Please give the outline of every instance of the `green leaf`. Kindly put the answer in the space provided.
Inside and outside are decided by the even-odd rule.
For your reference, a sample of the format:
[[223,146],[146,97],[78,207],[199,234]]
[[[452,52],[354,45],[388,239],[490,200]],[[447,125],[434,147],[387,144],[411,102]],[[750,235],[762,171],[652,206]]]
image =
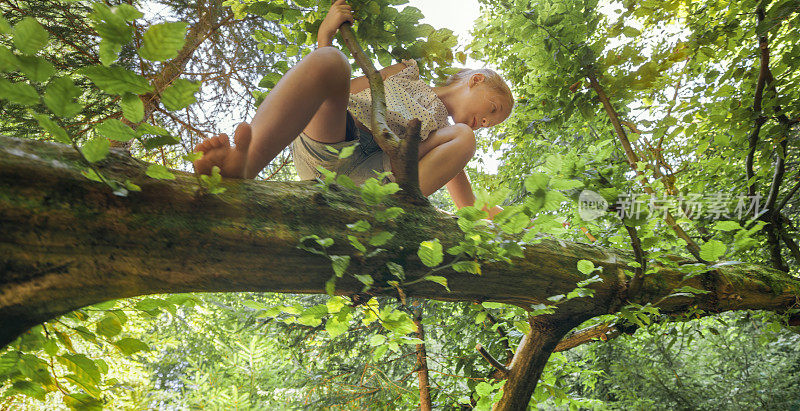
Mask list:
[[583,182],[576,180],[571,180],[565,179],[555,178],[551,180],[549,185],[551,189],[558,190],[566,190],[580,188],[584,186]]
[[333,316],[327,320],[325,327],[326,330],[332,338],[336,337],[347,331],[349,327],[349,321],[340,321],[337,316]]
[[332,277],[331,279],[327,280],[325,286],[326,294],[332,297],[334,295],[335,291],[335,281],[336,277]]
[[533,193],[541,189],[545,189],[550,181],[550,177],[545,174],[541,173],[536,173],[525,178],[524,184],[528,192]]
[[381,312],[382,326],[388,330],[401,335],[405,335],[417,331],[417,327],[408,314],[395,310],[387,312]]
[[137,136],[140,137],[145,135],[166,136],[170,136],[170,132],[167,130],[161,127],[146,123],[138,125],[136,132]]
[[424,264],[429,267],[434,267],[439,265],[443,260],[443,255],[442,246],[438,239],[433,239],[435,240],[421,242],[417,254],[422,262]]
[[717,260],[723,255],[724,255],[727,249],[724,243],[718,240],[711,240],[700,246],[700,257],[707,261],[712,262]]
[[109,119],[94,128],[101,135],[112,140],[126,142],[134,138],[136,134],[133,129],[132,129],[121,121],[116,119]]
[[395,219],[400,215],[404,213],[403,209],[399,207],[390,207],[389,209],[377,211],[375,214],[375,218],[380,222],[384,222]]
[[325,248],[332,246],[334,244],[334,240],[331,238],[327,237],[325,238],[319,238],[315,239],[316,243]]
[[259,87],[271,89],[283,76],[279,73],[268,73],[263,77],[259,83]]
[[38,122],[40,126],[58,142],[66,144],[71,144],[71,140],[68,135],[66,131],[55,122],[45,115],[34,113],[33,116]]
[[182,109],[196,102],[194,94],[200,89],[200,82],[194,82],[184,79],[176,79],[161,95],[161,100],[167,110],[174,111]]
[[128,44],[133,38],[134,28],[128,24],[125,17],[130,17],[130,10],[117,7],[111,8],[101,2],[92,3],[93,11],[89,16],[93,21],[93,27],[104,41],[120,44]]
[[392,262],[387,262],[386,265],[390,273],[401,280],[405,280],[405,275],[404,270],[402,266],[396,263]]
[[45,105],[57,116],[63,118],[69,118],[73,117],[83,109],[82,105],[73,100],[82,94],[81,89],[74,85],[73,81],[66,77],[61,77],[52,80],[47,88],[43,98]]
[[716,222],[713,228],[720,231],[732,231],[742,229],[741,225],[738,222],[734,221],[719,221],[717,222]]
[[148,150],[151,150],[159,147],[181,143],[176,137],[169,135],[166,136],[159,136],[147,139],[142,142],[143,147]]
[[147,30],[143,37],[143,44],[139,51],[139,55],[143,58],[154,61],[165,61],[176,57],[179,51],[185,44],[184,36],[185,37],[188,23],[183,22],[174,22],[170,23],[163,23],[152,26]]
[[131,93],[127,93],[122,96],[120,104],[124,117],[134,123],[140,123],[144,118],[144,104],[139,96]]
[[461,272],[466,272],[479,275],[481,274],[481,268],[479,263],[475,261],[460,261],[455,263],[454,263],[452,267],[454,271]]
[[96,333],[110,338],[118,334],[122,331],[122,325],[119,319],[116,316],[108,315],[96,324]]
[[501,225],[501,229],[506,232],[510,234],[516,234],[521,232],[531,224],[531,219],[525,214],[520,212],[512,216],[505,222]]
[[359,220],[356,222],[351,224],[347,224],[348,229],[358,232],[363,232],[369,230],[371,227],[370,223],[364,220]]
[[27,106],[31,106],[39,103],[39,96],[35,89],[30,85],[26,83],[12,83],[6,79],[0,78],[0,98],[9,100],[14,103]]
[[102,160],[108,155],[110,146],[109,142],[106,138],[96,137],[86,142],[81,146],[81,151],[88,162],[96,162]]
[[514,321],[514,325],[517,330],[526,335],[530,334],[531,328],[531,327],[529,323],[525,321]]
[[357,274],[353,276],[360,281],[362,283],[368,286],[371,286],[374,282],[373,278],[369,275],[359,275]]
[[83,74],[91,80],[102,90],[111,94],[117,94],[122,95],[126,93],[143,94],[154,91],[152,87],[148,82],[146,78],[124,68],[120,67],[89,66],[78,70],[78,73]]
[[100,41],[98,53],[101,63],[105,66],[109,66],[115,62],[118,58],[119,54],[122,49],[122,45],[104,38]]
[[583,259],[578,261],[577,266],[578,270],[582,273],[587,275],[594,271],[595,267],[593,263],[592,262],[588,260]]
[[[48,385],[52,383],[52,379],[48,369],[47,363],[43,360],[32,354],[23,354],[20,361],[17,365],[20,372],[26,377],[32,380],[33,382]],[[41,346],[44,347],[44,341]]]
[[353,154],[356,147],[357,147],[358,143],[343,147],[339,153],[338,156],[339,159],[345,159],[349,157]]
[[149,351],[150,349],[148,345],[142,341],[138,339],[134,338],[123,338],[112,343],[122,352],[123,355],[128,356],[140,351]]
[[18,56],[18,69],[23,72],[30,81],[40,83],[47,81],[55,73],[55,69],[54,65],[45,59],[33,56]]
[[442,276],[429,275],[424,277],[425,280],[434,282],[443,286],[447,289],[448,293],[450,291],[447,280],[446,278]]
[[43,401],[45,400],[46,390],[39,384],[34,383],[30,381],[23,380],[19,380],[14,382],[10,389],[4,392],[4,397],[11,396],[18,393]]
[[633,38],[637,37],[641,35],[641,31],[630,26],[625,26],[622,30],[623,34],[628,37]]
[[1,15],[0,16],[0,34],[8,34],[12,33],[12,29],[8,21]]
[[47,44],[49,37],[48,33],[33,17],[26,17],[15,25],[13,29],[13,39],[16,47],[25,54],[32,55],[36,53],[40,50]]
[[113,8],[112,7],[112,12],[117,15],[121,17],[124,21],[133,21],[137,19],[141,18],[145,15],[134,7],[128,4],[123,3]]
[[332,266],[335,274],[338,277],[342,277],[348,267],[350,263],[350,256],[332,255],[330,257],[332,262]]
[[347,237],[352,246],[362,253],[366,251],[366,248],[355,236],[349,235]]
[[57,357],[57,360],[63,364],[80,379],[87,379],[91,384],[95,385],[99,383],[101,378],[100,371],[94,361],[82,354],[67,354]]
[[375,334],[370,338],[369,345],[374,347],[375,346],[379,346],[385,343],[386,342],[386,338],[384,335],[380,334]]
[[370,245],[375,246],[379,246],[383,245],[387,242],[394,237],[394,233],[383,231],[372,237],[369,241]]
[[383,357],[388,350],[388,346],[386,345],[381,345],[376,348],[374,353],[373,354],[373,360],[376,361]]
[[19,67],[19,60],[17,56],[15,56],[13,52],[4,46],[0,45],[0,72],[11,72],[15,70]]
[[73,393],[63,397],[63,402],[73,410],[88,411],[102,411],[103,407],[103,403],[101,399],[95,398],[87,394],[81,393]]
[[176,178],[174,174],[169,171],[169,169],[162,165],[158,164],[152,164],[147,167],[146,174],[152,178],[159,179],[166,179],[173,180]]

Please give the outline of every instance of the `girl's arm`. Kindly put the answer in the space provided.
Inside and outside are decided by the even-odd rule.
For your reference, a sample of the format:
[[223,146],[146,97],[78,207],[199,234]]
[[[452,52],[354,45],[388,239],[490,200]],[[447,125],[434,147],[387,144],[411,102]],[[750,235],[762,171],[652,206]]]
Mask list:
[[346,22],[354,23],[354,18],[352,12],[352,8],[343,0],[336,0],[331,6],[325,18],[318,29],[318,48],[320,48],[332,45],[332,41],[342,24]]
[[[347,5],[344,0],[337,0],[331,6],[318,31],[318,48],[331,46],[333,40],[341,25],[346,22],[354,23],[351,6]],[[351,85],[350,90],[351,94],[357,93],[369,87],[369,82],[365,75],[351,80]],[[384,80],[390,76],[402,71],[407,66],[401,62],[385,68],[379,71]]]
[[[469,180],[465,171],[461,170],[452,180],[445,184],[457,208],[461,208],[474,205],[476,200]],[[501,207],[495,206],[490,209],[488,209],[485,204],[482,209],[488,213],[491,220],[494,216],[504,210]]]
[[[351,80],[350,87],[350,93],[355,94],[365,89],[369,88],[369,82],[367,76],[362,76]],[[407,67],[404,63],[399,63],[383,68],[379,72],[384,80],[393,75],[398,73]]]

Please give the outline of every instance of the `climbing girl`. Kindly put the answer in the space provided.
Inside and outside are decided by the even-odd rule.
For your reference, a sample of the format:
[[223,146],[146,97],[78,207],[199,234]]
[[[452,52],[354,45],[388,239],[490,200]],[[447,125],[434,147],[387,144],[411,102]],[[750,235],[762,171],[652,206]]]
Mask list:
[[[351,68],[345,54],[330,45],[341,24],[354,21],[352,9],[344,0],[336,0],[318,30],[318,49],[306,56],[285,74],[260,105],[251,123],[240,123],[234,134],[235,147],[231,147],[228,136],[221,134],[198,144],[194,149],[205,154],[193,164],[197,174],[210,174],[213,166],[218,166],[223,177],[254,178],[278,153],[291,144],[295,167],[302,180],[318,178],[317,165],[348,175],[357,185],[375,175],[374,171],[392,171],[388,158],[380,149],[365,124],[370,124],[371,100],[368,79],[364,76],[351,80]],[[385,82],[388,127],[399,136],[403,136],[407,122],[415,117],[422,121],[419,161],[420,188],[424,196],[429,196],[445,184],[457,208],[473,205],[475,198],[464,168],[475,152],[475,130],[499,124],[509,116],[513,106],[513,98],[509,87],[497,73],[489,69],[463,70],[451,77],[444,86],[432,88],[420,80],[418,68],[414,59],[383,68],[380,73]],[[343,160],[326,149],[326,144],[338,150],[358,143],[353,155]],[[502,209],[495,207],[488,211],[491,217]],[[456,124],[449,125],[448,116]]]

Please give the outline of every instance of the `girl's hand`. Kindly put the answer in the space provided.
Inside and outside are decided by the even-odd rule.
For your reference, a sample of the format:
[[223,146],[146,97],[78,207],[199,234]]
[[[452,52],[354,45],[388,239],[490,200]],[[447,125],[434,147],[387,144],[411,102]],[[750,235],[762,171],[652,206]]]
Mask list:
[[329,10],[318,31],[318,47],[323,47],[332,45],[332,41],[340,26],[345,22],[354,23],[353,11],[350,5],[346,4],[345,0],[336,0]]

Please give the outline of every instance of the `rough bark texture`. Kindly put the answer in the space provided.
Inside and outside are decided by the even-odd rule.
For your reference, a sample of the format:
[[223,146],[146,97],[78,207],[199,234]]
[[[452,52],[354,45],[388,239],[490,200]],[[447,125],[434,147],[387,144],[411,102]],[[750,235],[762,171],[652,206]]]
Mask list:
[[[333,274],[329,260],[297,248],[301,237],[314,234],[335,239],[330,254],[352,254],[345,225],[363,218],[379,229],[397,232],[382,254],[372,258],[354,255],[349,272],[372,274],[376,281],[375,294],[395,295],[394,287],[379,287],[391,278],[384,268],[387,260],[404,264],[408,279],[419,278],[429,271],[415,255],[420,241],[439,238],[445,249],[459,241],[461,234],[454,217],[426,205],[388,201],[404,208],[407,212],[392,223],[380,223],[372,217],[376,208],[365,203],[357,193],[344,189],[327,189],[310,182],[270,183],[225,179],[226,192],[217,196],[204,194],[193,175],[176,171],[176,180],[156,180],[145,176],[146,164],[116,149],[97,166],[109,177],[123,182],[127,177],[143,189],[124,198],[113,195],[106,185],[87,180],[80,172],[87,167],[71,147],[59,144],[0,137],[0,346],[8,344],[29,327],[84,306],[107,300],[156,293],[241,291],[323,293],[325,281]],[[577,261],[584,258],[603,268],[603,282],[591,284],[595,297],[574,299],[559,305],[555,314],[537,317],[533,324],[534,340],[520,345],[512,366],[501,409],[514,409],[528,398],[548,357],[563,336],[585,319],[618,310],[628,280],[623,271],[634,258],[633,253],[544,237],[540,243],[525,246],[525,257],[511,263],[482,263],[482,275],[440,271],[448,279],[451,292],[427,280],[405,287],[408,296],[454,301],[495,301],[525,306],[546,301],[549,296],[567,293],[586,277],[576,269]],[[663,314],[680,313],[692,305],[710,312],[744,309],[784,310],[796,303],[798,281],[777,270],[748,264],[725,265],[706,275],[682,282],[683,274],[673,267],[650,264],[660,270],[644,278],[639,299],[642,304],[659,300],[681,284],[711,291],[707,294],[666,298],[658,304]],[[358,293],[363,284],[347,276],[337,282],[337,293]]]

